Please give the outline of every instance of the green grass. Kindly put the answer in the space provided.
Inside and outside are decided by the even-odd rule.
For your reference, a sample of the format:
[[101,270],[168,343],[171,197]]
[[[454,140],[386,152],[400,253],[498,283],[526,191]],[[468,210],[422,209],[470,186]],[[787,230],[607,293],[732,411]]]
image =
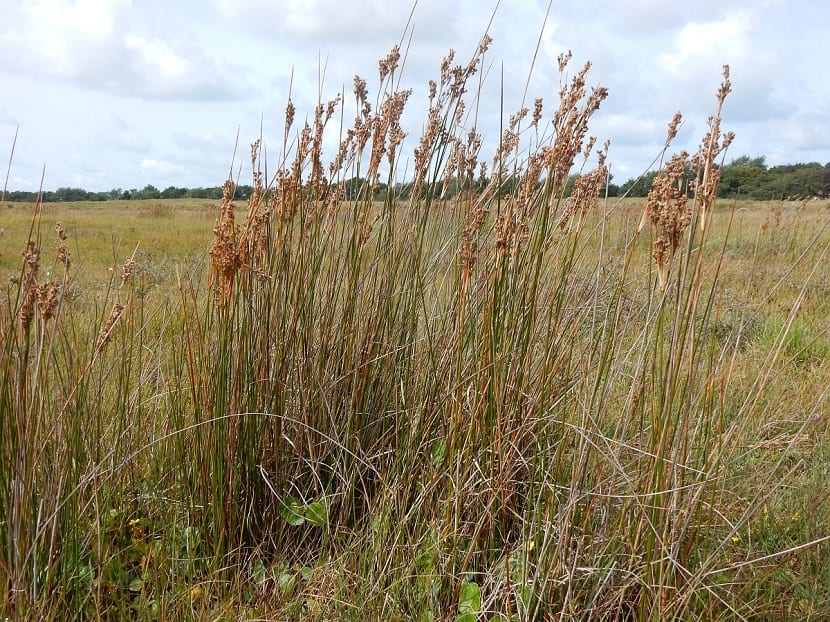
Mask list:
[[[651,254],[659,229],[638,228],[646,203],[632,200],[568,203],[559,185],[569,172],[567,156],[532,172],[544,147],[567,135],[579,151],[586,137],[575,120],[529,138],[529,149],[505,152],[505,171],[515,166],[529,181],[509,191],[466,190],[449,200],[438,199],[452,139],[468,132],[454,121],[460,92],[443,83],[433,117],[445,131],[421,141],[423,197],[340,201],[331,189],[354,175],[374,179],[373,163],[347,159],[324,184],[315,162],[325,121],[280,162],[280,180],[247,206],[173,201],[46,205],[1,207],[0,301],[0,577],[3,615],[20,619],[540,620],[545,619],[821,619],[829,616],[827,399],[829,386],[827,258],[830,214],[827,204],[720,204],[707,212],[705,235],[697,225],[706,199],[699,197],[661,292]],[[64,293],[48,319],[36,308],[27,328],[19,316],[31,287],[53,283]],[[41,253],[37,272],[21,266],[32,223]],[[590,116],[590,102],[564,97],[561,120]],[[72,260],[68,273],[55,258],[60,242],[51,232],[60,220]],[[380,101],[370,123],[393,128],[395,114]],[[122,281],[122,263],[136,261]]]

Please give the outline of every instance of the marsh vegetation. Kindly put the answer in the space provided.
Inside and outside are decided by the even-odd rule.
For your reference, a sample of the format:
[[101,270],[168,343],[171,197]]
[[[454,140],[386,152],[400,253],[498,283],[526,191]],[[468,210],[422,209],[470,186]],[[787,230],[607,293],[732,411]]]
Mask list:
[[[669,155],[679,117],[670,122],[659,174],[647,200],[605,199],[607,146],[598,150],[587,124],[606,93],[586,86],[587,66],[570,72],[566,55],[560,58],[561,93],[551,109],[541,100],[508,118],[495,155],[480,155],[475,80],[488,40],[467,63],[448,56],[431,88],[423,136],[415,139],[411,192],[375,202],[373,187],[396,179],[406,143],[399,122],[410,92],[399,88],[398,49],[381,62],[375,96],[356,78],[353,124],[339,128],[341,98],[321,102],[301,128],[289,101],[282,145],[266,179],[261,143],[251,145],[251,197],[238,202],[230,179],[218,204],[202,200],[2,207],[2,309],[0,313],[0,569],[3,615],[20,619],[544,620],[571,619],[699,620],[828,616],[828,426],[830,278],[826,269],[828,204],[715,203],[718,168],[732,135],[720,128],[720,107],[730,90],[727,72],[698,153]],[[323,164],[325,132],[342,137],[333,162]],[[344,183],[356,177],[366,182],[347,198]],[[461,190],[449,198],[441,190],[452,180]]]

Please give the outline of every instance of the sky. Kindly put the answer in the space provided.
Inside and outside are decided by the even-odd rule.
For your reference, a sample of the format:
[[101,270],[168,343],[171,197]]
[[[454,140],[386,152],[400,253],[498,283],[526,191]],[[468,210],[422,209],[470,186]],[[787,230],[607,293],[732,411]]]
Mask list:
[[377,89],[377,61],[402,39],[407,50],[401,85],[413,89],[404,119],[405,151],[410,158],[424,124],[428,81],[437,77],[441,60],[452,47],[460,63],[469,59],[487,28],[494,40],[485,58],[484,85],[478,129],[485,139],[482,154],[491,157],[498,137],[502,96],[505,116],[541,96],[550,115],[558,94],[557,55],[572,50],[569,76],[590,60],[589,86],[606,86],[610,93],[592,120],[590,134],[611,142],[609,161],[615,181],[622,182],[653,167],[672,115],[679,110],[685,117],[674,148],[695,151],[706,129],[724,64],[730,64],[733,90],[723,109],[723,129],[737,134],[726,158],[765,156],[768,165],[802,162],[830,162],[830,81],[825,70],[830,4],[821,0],[485,0],[419,0],[407,32],[412,3],[399,0],[0,0],[0,162],[5,163],[14,149],[8,180],[9,190],[36,190],[72,186],[101,192],[116,188],[219,186],[235,161],[245,160],[249,144],[262,134],[265,145],[281,145],[286,103],[290,92],[300,121],[312,114],[320,92],[325,102],[344,90],[349,99],[355,73],[367,79],[372,95]]

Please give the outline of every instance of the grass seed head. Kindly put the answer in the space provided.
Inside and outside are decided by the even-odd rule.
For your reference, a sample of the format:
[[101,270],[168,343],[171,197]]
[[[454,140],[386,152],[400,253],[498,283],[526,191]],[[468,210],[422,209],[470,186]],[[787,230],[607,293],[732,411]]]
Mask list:
[[656,238],[653,244],[652,255],[658,269],[658,279],[661,290],[665,289],[670,264],[677,249],[680,245],[683,234],[691,222],[692,211],[687,199],[687,188],[685,183],[689,162],[688,154],[684,151],[671,157],[664,168],[659,171],[648,194],[647,213],[656,231]]
[[[606,160],[609,143],[606,143],[604,151],[598,151],[597,156],[598,162],[595,169],[587,173],[579,175],[576,179],[570,195],[567,199],[559,225],[560,229],[566,230],[575,216],[583,216],[596,205],[597,201],[608,179],[608,171]],[[590,144],[594,142],[592,137]]]
[[534,109],[532,117],[532,123],[533,127],[538,129],[538,124],[542,117],[543,107],[543,102],[542,98],[536,98],[534,102]]
[[69,270],[71,263],[71,254],[67,247],[66,242],[67,237],[61,222],[56,222],[56,231],[59,241],[59,245],[57,253],[57,257],[60,262],[64,266],[65,272]]
[[123,287],[132,276],[134,271],[135,264],[135,260],[129,259],[122,267],[122,273],[120,279],[121,283],[119,288],[123,288]]
[[285,121],[285,136],[287,140],[287,138],[293,125],[294,120],[296,111],[295,106],[290,98],[286,106]]
[[126,307],[121,303],[117,301],[114,303],[110,313],[105,323],[101,329],[96,340],[95,349],[96,353],[100,352],[110,339],[112,331],[115,325],[121,317]]
[[227,180],[224,185],[217,222],[213,230],[214,239],[209,253],[211,257],[211,267],[209,285],[216,293],[218,302],[222,307],[228,302],[231,296],[236,275],[242,264],[237,239],[233,198],[235,188],[232,180]]
[[48,321],[53,315],[60,301],[60,296],[62,288],[60,283],[51,281],[42,284],[36,288],[36,294],[37,308],[40,316],[44,323]]
[[398,67],[401,56],[399,46],[395,45],[385,59],[379,60],[379,69],[380,83],[383,84],[387,77],[393,78],[394,72]]

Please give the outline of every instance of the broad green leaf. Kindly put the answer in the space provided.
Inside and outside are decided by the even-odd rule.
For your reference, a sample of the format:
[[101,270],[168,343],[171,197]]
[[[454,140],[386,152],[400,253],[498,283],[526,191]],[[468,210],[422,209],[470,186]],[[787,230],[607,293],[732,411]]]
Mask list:
[[315,526],[321,527],[326,525],[328,521],[327,510],[324,504],[320,502],[314,502],[305,507],[304,516],[306,521]]
[[431,458],[434,466],[439,466],[443,461],[445,456],[446,450],[446,442],[441,441],[434,444],[430,452]]
[[141,592],[144,586],[144,581],[140,578],[136,577],[128,584],[128,589],[133,592]]
[[303,524],[305,519],[302,513],[303,506],[293,497],[287,497],[285,501],[280,504],[279,512],[290,525],[297,526]]
[[290,595],[293,590],[295,584],[296,578],[294,574],[290,573],[284,573],[279,576],[278,582],[280,591],[285,595]]
[[475,583],[469,582],[463,584],[460,589],[458,611],[460,615],[457,618],[457,622],[475,622],[478,613],[481,607],[481,596],[480,587]]
[[251,568],[251,578],[257,583],[262,583],[266,580],[267,576],[267,572],[265,566],[261,560],[256,560],[256,561]]

